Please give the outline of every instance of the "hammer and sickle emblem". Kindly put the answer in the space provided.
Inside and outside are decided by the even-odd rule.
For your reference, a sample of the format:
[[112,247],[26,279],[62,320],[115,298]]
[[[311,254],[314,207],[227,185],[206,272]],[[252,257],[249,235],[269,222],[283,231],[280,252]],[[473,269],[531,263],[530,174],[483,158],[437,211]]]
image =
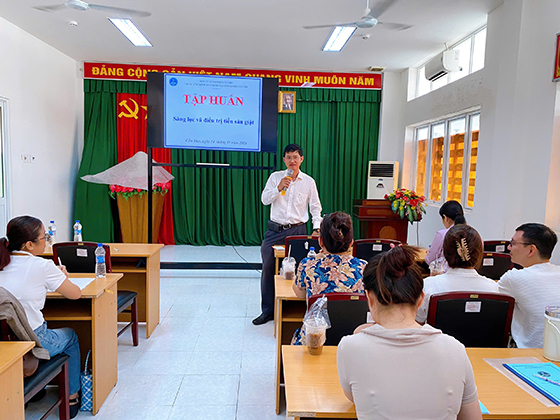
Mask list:
[[118,118],[124,117],[123,116],[127,118],[133,118],[138,119],[139,106],[138,105],[136,101],[135,101],[131,98],[128,99],[134,104],[134,111],[128,106],[127,101],[126,99],[120,102],[119,105],[125,108],[129,112],[128,114],[123,111],[118,114]]

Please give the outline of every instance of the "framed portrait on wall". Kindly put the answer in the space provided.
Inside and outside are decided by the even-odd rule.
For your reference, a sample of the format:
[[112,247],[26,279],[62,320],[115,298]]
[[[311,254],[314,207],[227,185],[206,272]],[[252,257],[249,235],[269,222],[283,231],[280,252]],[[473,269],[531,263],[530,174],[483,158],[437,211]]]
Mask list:
[[279,91],[278,110],[281,113],[295,113],[296,101],[296,91]]

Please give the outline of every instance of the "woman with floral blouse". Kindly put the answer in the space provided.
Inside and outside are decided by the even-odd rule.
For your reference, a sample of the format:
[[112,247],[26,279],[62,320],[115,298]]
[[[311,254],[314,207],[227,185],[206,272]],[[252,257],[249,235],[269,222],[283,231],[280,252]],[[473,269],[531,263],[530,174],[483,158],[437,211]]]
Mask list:
[[[295,280],[292,287],[296,295],[300,298],[309,297],[313,295],[333,293],[364,293],[362,279],[363,271],[367,262],[352,256],[349,250],[353,242],[353,230],[351,217],[347,214],[340,212],[335,212],[324,217],[321,224],[319,242],[322,249],[316,258],[305,258],[300,262]],[[304,335],[299,328],[294,335],[292,343],[297,345],[304,344]]]

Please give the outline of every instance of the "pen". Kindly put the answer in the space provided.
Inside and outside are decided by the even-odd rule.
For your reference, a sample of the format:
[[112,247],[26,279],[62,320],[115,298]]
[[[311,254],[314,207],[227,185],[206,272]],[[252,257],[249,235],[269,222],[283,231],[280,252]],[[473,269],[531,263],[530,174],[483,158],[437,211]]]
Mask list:
[[58,257],[59,266],[62,266],[62,263],[60,257]]
[[542,379],[550,383],[560,386],[560,382],[552,380],[546,377],[536,374],[532,375],[538,378]]

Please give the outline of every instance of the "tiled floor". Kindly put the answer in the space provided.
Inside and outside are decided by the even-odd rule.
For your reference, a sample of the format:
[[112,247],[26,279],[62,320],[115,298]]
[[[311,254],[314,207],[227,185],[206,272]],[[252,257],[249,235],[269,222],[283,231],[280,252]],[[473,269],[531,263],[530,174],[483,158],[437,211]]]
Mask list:
[[[260,275],[257,271],[161,270],[161,323],[149,339],[145,340],[145,330],[141,327],[139,347],[133,347],[128,331],[119,338],[119,378],[118,383],[95,418],[101,420],[187,419],[222,420],[261,420],[285,418],[285,414],[275,415],[274,372],[275,342],[272,322],[258,327],[252,325],[251,320],[260,314]],[[205,247],[175,246],[162,249],[162,261],[203,262],[239,262],[243,261],[231,247]],[[258,247],[235,247],[248,262],[260,262],[260,251]],[[39,419],[40,403],[30,404],[26,414],[26,420]],[[77,418],[92,418],[91,413],[81,412]],[[47,400],[54,396],[55,390],[50,388]],[[49,420],[57,419],[57,415],[50,415]]]

